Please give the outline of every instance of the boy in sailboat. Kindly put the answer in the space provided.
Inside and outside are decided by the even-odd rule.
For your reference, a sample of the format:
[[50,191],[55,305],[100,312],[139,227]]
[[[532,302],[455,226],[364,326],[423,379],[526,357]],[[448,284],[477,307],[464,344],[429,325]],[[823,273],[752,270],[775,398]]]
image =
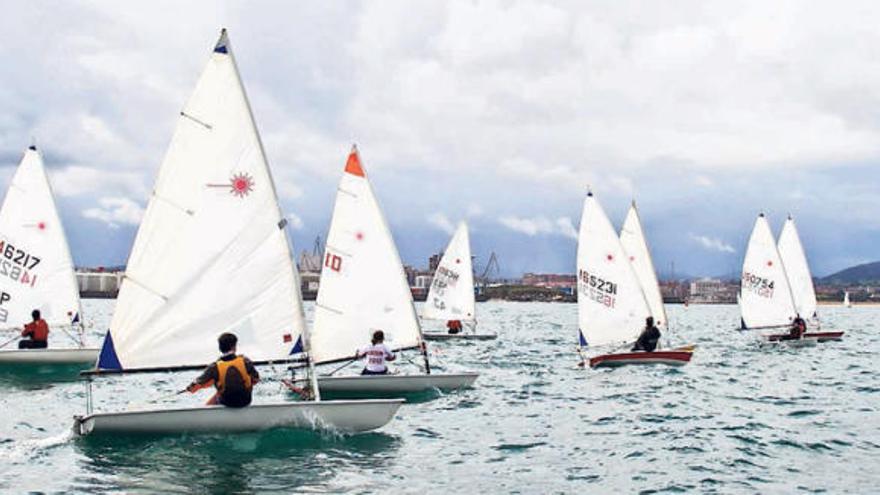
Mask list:
[[251,403],[253,386],[259,381],[260,377],[252,362],[244,356],[236,354],[237,346],[237,337],[231,333],[222,333],[218,339],[219,349],[222,355],[218,360],[207,367],[204,372],[189,385],[186,390],[192,393],[214,385],[218,391],[205,405],[221,405],[238,408],[247,406]]
[[32,322],[25,325],[21,333],[22,339],[18,345],[19,349],[44,349],[48,347],[48,340],[49,328],[47,322],[41,318],[41,312],[36,309],[32,311]]
[[638,351],[653,352],[657,347],[661,334],[659,330],[654,323],[653,317],[646,317],[646,325],[634,345],[631,351]]
[[389,372],[385,361],[393,361],[397,358],[384,343],[384,332],[381,330],[376,330],[373,335],[371,341],[371,345],[364,347],[356,352],[355,358],[359,359],[363,357],[367,357],[365,366],[361,373],[363,375],[383,375]]
[[460,320],[448,320],[447,323],[448,334],[459,334],[462,330],[462,324]]

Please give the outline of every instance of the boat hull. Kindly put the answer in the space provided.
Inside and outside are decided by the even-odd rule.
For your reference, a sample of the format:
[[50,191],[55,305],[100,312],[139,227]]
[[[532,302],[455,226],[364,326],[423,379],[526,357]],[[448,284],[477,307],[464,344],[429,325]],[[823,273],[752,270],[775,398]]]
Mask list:
[[322,392],[356,394],[400,394],[415,393],[433,390],[453,390],[471,387],[479,375],[478,373],[462,373],[458,374],[430,374],[408,375],[364,375],[333,377],[329,376],[319,377],[318,382],[319,388]]
[[652,365],[659,364],[673,366],[681,366],[687,364],[691,359],[692,355],[692,351],[682,350],[672,350],[670,351],[640,352],[632,352],[612,354],[607,354],[594,357],[589,360],[589,364],[591,368],[605,367],[616,367],[628,365]]
[[806,335],[800,339],[792,339],[787,332],[786,334],[773,334],[765,335],[764,338],[765,342],[773,344],[784,344],[793,347],[810,347],[815,345],[819,341],[818,338],[807,338]]
[[808,332],[804,334],[804,338],[817,340],[818,342],[835,341],[841,341],[845,332],[841,331],[834,331],[832,332]]
[[286,428],[337,431],[347,433],[357,433],[380,428],[392,419],[402,403],[403,399],[377,399],[373,400],[304,402],[254,405],[243,408],[229,408],[222,406],[206,406],[191,408],[100,413],[75,418],[74,432],[79,435],[108,434],[167,434],[190,433],[236,433],[258,431],[276,428]]
[[0,365],[15,364],[76,364],[81,363],[86,364],[96,362],[100,349],[96,348],[70,348],[66,349],[62,348],[51,348],[47,349],[26,349],[0,350]]
[[456,334],[423,332],[422,336],[424,340],[433,341],[464,340],[479,340],[477,341],[493,340],[497,339],[497,334],[472,334],[462,333]]

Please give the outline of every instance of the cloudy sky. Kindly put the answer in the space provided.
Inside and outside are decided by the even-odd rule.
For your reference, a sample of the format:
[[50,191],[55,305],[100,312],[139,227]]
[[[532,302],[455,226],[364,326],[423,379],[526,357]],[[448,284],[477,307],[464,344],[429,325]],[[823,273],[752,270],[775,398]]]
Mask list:
[[795,214],[814,272],[820,275],[880,257],[880,2],[734,2],[480,1],[368,2],[3,2],[0,53],[0,186],[5,187],[25,147],[34,139],[43,151],[78,265],[124,264],[149,191],[182,106],[193,87],[221,27],[227,27],[285,209],[291,215],[297,249],[309,248],[328,226],[336,184],[352,141],[357,143],[406,263],[422,265],[429,254],[443,248],[455,221],[469,220],[478,268],[495,250],[505,274],[574,271],[575,233],[584,194],[591,186],[615,223],[621,223],[631,199],[637,199],[659,270],[696,275],[737,273],[755,215],[764,210],[777,230],[788,212]]

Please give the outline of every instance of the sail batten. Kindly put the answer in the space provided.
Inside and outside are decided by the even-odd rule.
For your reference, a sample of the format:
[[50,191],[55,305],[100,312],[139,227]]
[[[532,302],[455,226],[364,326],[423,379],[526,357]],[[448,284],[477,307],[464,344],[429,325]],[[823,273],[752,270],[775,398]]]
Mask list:
[[744,328],[769,328],[789,325],[797,313],[788,277],[771,230],[765,217],[762,213],[757,219],[750,238],[743,264],[741,284],[741,315]]
[[68,327],[83,317],[74,267],[68,244],[41,155],[35,146],[30,146],[25,152],[7,190],[0,212],[0,328],[18,328],[31,321],[31,312],[36,308],[51,327]]
[[423,312],[424,318],[439,320],[475,321],[475,300],[472,261],[468,230],[466,222],[461,222],[452,237],[433,276]]
[[412,300],[412,296],[393,237],[364,170],[357,150],[354,146],[346,162],[338,190],[326,243],[311,338],[311,354],[316,364],[333,362],[353,357],[357,349],[369,343],[373,332],[382,329],[388,348],[411,348],[421,344],[421,331]]
[[155,186],[136,237],[98,368],[147,369],[203,365],[217,356],[216,339],[221,332],[233,332],[239,337],[239,350],[255,361],[286,361],[303,340],[305,325],[297,276],[272,176],[225,30],[208,62],[180,116],[173,137],[158,172]]
[[644,325],[645,319],[651,312],[638,279],[616,231],[596,198],[591,193],[585,198],[579,232],[577,255],[577,286],[578,292],[579,344],[593,346],[628,343],[636,339]]

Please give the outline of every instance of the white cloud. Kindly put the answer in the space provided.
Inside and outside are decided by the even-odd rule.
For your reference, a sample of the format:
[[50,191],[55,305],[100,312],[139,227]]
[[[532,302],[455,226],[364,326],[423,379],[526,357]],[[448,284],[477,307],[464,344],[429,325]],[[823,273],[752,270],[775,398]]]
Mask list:
[[53,187],[53,191],[57,196],[67,197],[83,195],[99,195],[108,191],[120,192],[134,196],[146,196],[148,180],[140,173],[136,171],[115,171],[79,165],[70,165],[62,168],[50,169],[48,173]]
[[430,224],[442,231],[448,234],[453,234],[455,230],[455,226],[447,216],[444,213],[436,212],[430,215],[429,215],[427,219]]
[[287,217],[288,223],[293,230],[302,230],[304,226],[304,223],[300,216],[294,213],[288,213]]
[[578,230],[574,227],[572,219],[569,217],[561,217],[556,220],[556,225],[560,234],[575,240],[578,238]]
[[83,210],[82,217],[103,221],[111,228],[118,228],[120,224],[135,225],[139,224],[144,212],[143,208],[135,202],[125,197],[102,197],[98,202],[100,206]]
[[690,234],[691,239],[699,244],[704,248],[708,250],[726,253],[735,253],[736,251],[731,245],[717,238],[714,238],[702,235]]
[[505,216],[498,219],[499,223],[511,230],[533,237],[539,235],[560,235],[574,239],[577,239],[577,232],[570,217],[559,217],[554,222],[546,217],[540,216],[532,218],[528,218],[513,216]]

